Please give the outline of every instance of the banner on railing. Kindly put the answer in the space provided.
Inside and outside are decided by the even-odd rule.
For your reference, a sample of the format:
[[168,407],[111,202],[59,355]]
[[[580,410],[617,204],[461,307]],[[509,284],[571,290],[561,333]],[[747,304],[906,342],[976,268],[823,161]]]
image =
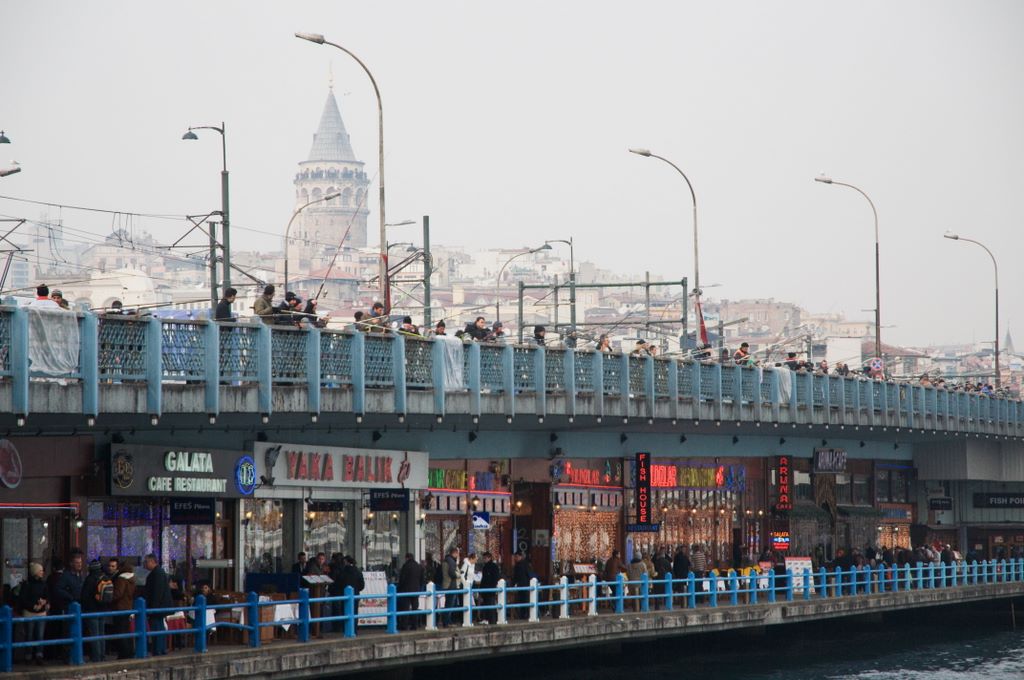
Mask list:
[[793,590],[801,593],[804,589],[804,575],[805,569],[811,576],[809,582],[809,586],[812,593],[815,591],[813,576],[813,563],[811,557],[789,556],[785,556],[785,565],[792,575],[793,581]]

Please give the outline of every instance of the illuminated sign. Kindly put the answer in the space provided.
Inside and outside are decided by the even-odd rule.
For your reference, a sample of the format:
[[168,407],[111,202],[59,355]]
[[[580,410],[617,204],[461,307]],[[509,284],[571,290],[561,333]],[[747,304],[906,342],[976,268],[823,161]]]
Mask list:
[[790,532],[788,531],[779,530],[779,531],[771,531],[771,541],[772,549],[781,552],[788,552],[790,545]]
[[430,468],[428,474],[428,487],[434,489],[470,490],[475,491],[496,491],[505,490],[507,486],[507,477],[503,485],[503,474],[493,471],[480,471],[469,473],[465,470],[438,468]]
[[814,450],[813,467],[814,473],[826,473],[833,474],[846,472],[847,464],[847,453],[844,449],[824,448],[819,448]]
[[411,451],[362,450],[344,447],[256,442],[253,449],[253,457],[256,464],[256,479],[263,477],[274,478],[274,487],[331,488],[427,488],[428,458],[426,453]]
[[646,525],[651,523],[650,507],[651,497],[651,475],[650,454],[645,452],[637,452],[636,457],[635,473],[636,513],[636,523]]
[[665,464],[652,464],[651,471],[652,488],[678,488],[723,489],[742,492],[746,489],[746,468],[741,465],[708,465],[704,466]]
[[601,461],[585,461],[557,460],[551,464],[552,481],[557,484],[583,486],[618,486],[622,484],[622,460],[608,459]]
[[777,490],[777,500],[775,506],[776,510],[783,511],[792,509],[791,484],[791,470],[789,456],[780,456],[776,458]]
[[112,495],[154,496],[182,497],[211,496],[240,497],[250,495],[255,487],[255,470],[250,457],[233,451],[195,450],[139,445],[115,445],[111,450],[110,487]]

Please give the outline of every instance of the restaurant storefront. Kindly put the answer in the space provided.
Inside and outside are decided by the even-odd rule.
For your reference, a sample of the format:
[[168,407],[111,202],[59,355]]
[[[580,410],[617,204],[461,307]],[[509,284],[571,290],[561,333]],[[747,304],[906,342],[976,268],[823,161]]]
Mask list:
[[[550,465],[552,524],[550,538],[551,554],[554,560],[553,573],[557,575],[565,572],[568,564],[593,564],[606,561],[614,550],[623,550],[623,460],[618,458],[595,459],[559,459]],[[533,543],[543,536],[534,530]]]
[[464,556],[475,552],[478,556],[490,551],[497,562],[507,561],[512,552],[512,501],[510,488],[509,462],[505,460],[473,460],[435,460],[430,463],[427,491],[422,497],[423,553],[430,552],[436,560],[442,559],[452,547],[458,547]]
[[156,553],[167,573],[183,588],[190,590],[197,581],[209,580],[215,589],[232,588],[237,576],[235,537],[238,499],[251,496],[256,485],[255,466],[252,457],[240,451],[199,449],[164,446],[112,444],[110,454],[109,477],[109,497],[89,498],[85,521],[87,540],[86,554],[91,558],[100,556],[130,559],[138,567],[146,554]]
[[396,577],[404,553],[414,548],[419,494],[427,485],[428,455],[422,452],[360,449],[302,444],[256,442],[253,449],[259,483],[254,497],[245,501],[242,510],[242,552],[246,573],[288,573],[300,550],[312,557],[322,551],[328,558],[335,553],[352,555],[363,571],[385,572],[390,580]]
[[84,538],[82,512],[92,477],[95,446],[91,437],[18,437],[0,439],[0,562],[3,566],[3,586],[5,601],[11,589],[25,579],[29,562],[38,562],[49,574],[54,558],[66,558],[72,548],[82,547]]

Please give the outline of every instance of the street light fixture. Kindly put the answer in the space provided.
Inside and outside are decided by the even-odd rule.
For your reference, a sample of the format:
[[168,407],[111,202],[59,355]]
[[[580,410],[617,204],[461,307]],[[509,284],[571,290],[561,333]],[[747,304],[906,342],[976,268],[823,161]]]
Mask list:
[[3,130],[0,130],[0,143],[5,144],[10,144],[11,142],[9,138],[5,135]]
[[962,237],[955,233],[949,232],[945,232],[944,238],[976,244],[985,250],[991,258],[994,267],[995,287],[995,339],[994,343],[995,355],[995,383],[997,388],[1001,386],[1000,355],[999,326],[999,296],[998,267],[996,259],[991,250],[979,241],[968,238]]
[[0,169],[0,177],[4,177],[15,174],[20,173],[22,170],[19,165],[15,164],[15,165],[9,168],[5,169]]
[[374,89],[378,106],[378,168],[379,190],[379,248],[380,252],[379,273],[381,294],[385,305],[385,313],[390,313],[389,302],[387,268],[385,204],[384,140],[383,113],[381,95],[375,79],[365,63],[351,51],[340,45],[326,40],[322,34],[296,32],[295,37],[320,45],[326,44],[334,47],[349,55],[360,65],[369,78]]
[[[629,152],[640,156],[656,158],[666,163],[676,170],[686,183],[691,195],[693,210],[693,234],[694,256],[694,288],[692,292],[695,302],[695,307],[699,309],[701,291],[699,276],[699,258],[698,235],[697,202],[693,186],[686,174],[675,164],[662,156],[652,153],[649,149],[635,148],[630,148]],[[685,315],[683,319],[684,323],[683,334],[685,339],[687,333]]]
[[847,187],[861,194],[868,202],[872,209],[874,220],[875,250],[875,286],[876,290],[875,325],[876,329],[875,338],[875,353],[880,358],[884,358],[882,349],[881,338],[880,299],[880,257],[878,223],[877,211],[871,198],[862,190],[854,185],[834,180],[830,177],[823,174],[814,178],[816,182]]
[[567,240],[561,239],[554,239],[545,241],[545,246],[554,243],[568,244],[570,251],[570,271],[569,275],[570,291],[570,320],[571,334],[573,345],[575,345],[577,328],[576,303],[576,281],[574,263],[574,249],[573,238]]
[[495,322],[500,321],[500,285],[502,276],[507,266],[514,260],[525,255],[534,254],[543,250],[551,250],[551,247],[547,242],[539,247],[522,251],[509,258],[502,266],[496,279],[495,294],[495,307],[496,309]]
[[299,214],[308,207],[319,202],[331,200],[340,197],[341,193],[332,193],[310,201],[301,206],[294,211],[286,227],[284,249],[284,288],[286,293],[288,291],[289,281],[289,256],[290,230],[294,221]]
[[222,220],[222,249],[223,253],[222,276],[222,290],[230,287],[231,281],[230,236],[229,197],[229,176],[226,164],[226,128],[223,121],[220,126],[190,126],[181,140],[197,140],[198,138],[194,131],[206,129],[218,132],[222,138],[222,170],[221,174]]

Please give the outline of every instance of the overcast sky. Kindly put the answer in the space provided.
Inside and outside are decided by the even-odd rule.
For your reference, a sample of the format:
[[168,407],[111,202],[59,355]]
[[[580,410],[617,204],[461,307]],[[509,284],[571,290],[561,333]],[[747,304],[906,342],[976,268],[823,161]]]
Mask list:
[[[5,66],[0,77],[0,126],[14,143],[1,149],[0,165],[17,158],[24,172],[0,180],[2,195],[136,212],[186,214],[218,209],[220,146],[215,132],[194,143],[180,141],[187,125],[227,123],[235,247],[279,248],[281,239],[240,230],[245,227],[281,234],[294,206],[293,174],[309,150],[333,67],[336,94],[356,153],[376,177],[376,105],[370,83],[354,61],[336,49],[295,39],[294,31],[318,32],[358,53],[375,74],[384,98],[389,223],[430,214],[433,241],[474,247],[535,246],[547,238],[575,238],[577,258],[633,275],[693,276],[690,198],[681,177],[660,161],[627,153],[630,146],[646,147],[676,162],[694,182],[699,206],[702,281],[716,298],[770,297],[868,319],[874,298],[872,214],[866,201],[853,190],[813,182],[819,171],[863,188],[877,204],[880,225],[883,323],[885,340],[909,344],[992,339],[992,267],[981,248],[941,238],[948,228],[986,243],[1000,259],[1003,325],[1024,345],[1024,273],[1015,265],[1024,245],[1024,43],[1022,2],[353,2],[58,2],[6,0],[0,24]],[[52,210],[70,226],[108,233],[116,218]],[[143,220],[136,223],[168,242],[182,232],[174,222]],[[0,214],[39,218],[41,208],[0,199]],[[404,227],[390,240],[419,240],[416,228]],[[378,218],[374,199],[369,220],[373,242]]]

